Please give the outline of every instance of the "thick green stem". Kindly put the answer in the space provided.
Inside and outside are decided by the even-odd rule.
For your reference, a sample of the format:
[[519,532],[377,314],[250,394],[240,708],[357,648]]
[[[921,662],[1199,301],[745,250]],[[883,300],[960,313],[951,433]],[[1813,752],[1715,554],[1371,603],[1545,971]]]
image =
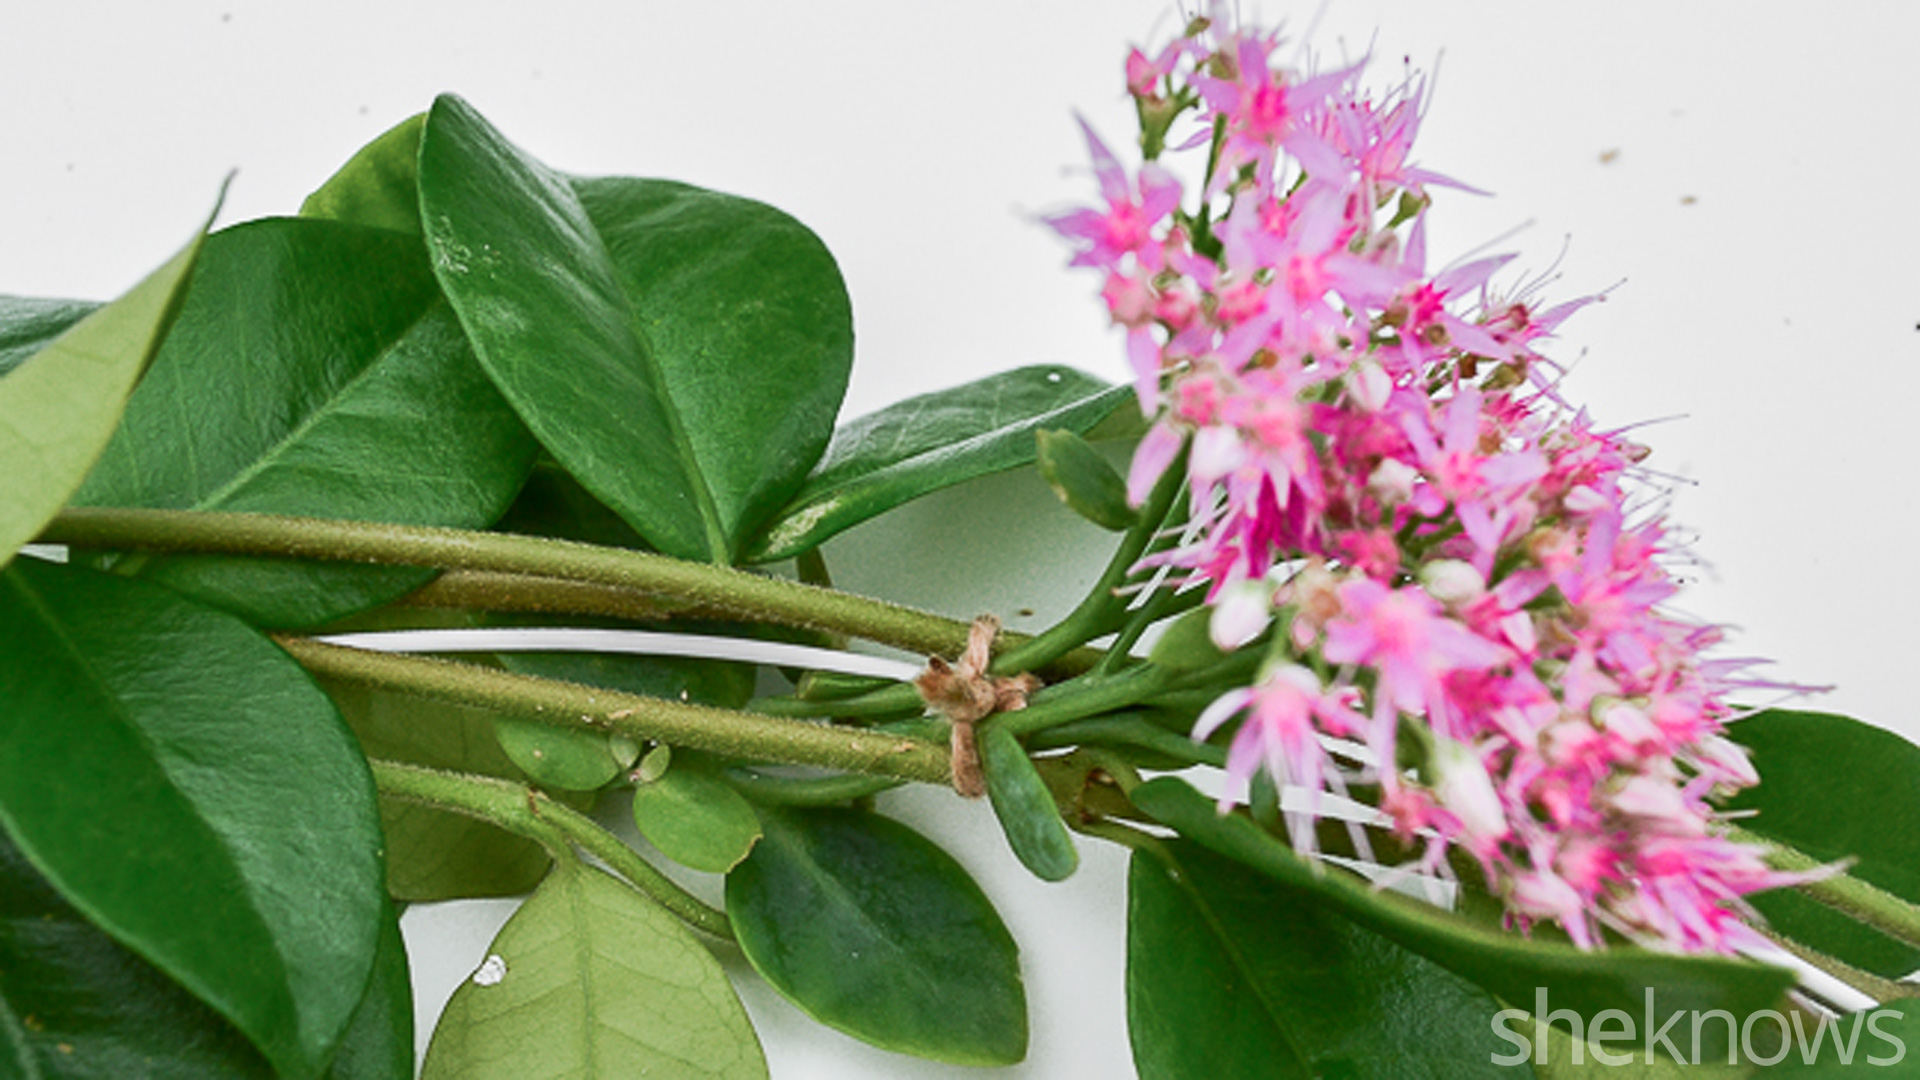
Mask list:
[[694,928],[723,940],[734,940],[728,917],[689,894],[595,822],[534,789],[494,778],[452,773],[378,759],[370,761],[376,785],[383,795],[467,815],[542,843],[557,858],[571,857],[571,844],[599,858],[636,888]]
[[528,536],[353,521],[191,511],[101,508],[64,510],[44,531],[38,542],[82,547],[169,553],[192,552],[415,566],[512,574],[609,586],[738,618],[847,634],[922,654],[957,655],[966,645],[970,624],[878,600],[710,564],[690,562],[653,554]]
[[[1848,874],[1841,873],[1796,886],[1800,892],[1890,936],[1912,945],[1920,946],[1920,907]],[[1728,832],[1737,841],[1769,847],[1767,862],[1776,869],[1797,872],[1816,870],[1827,865],[1795,849],[1735,827]]]
[[1024,710],[998,714],[987,722],[1005,727],[1016,735],[1025,735],[1057,725],[1136,704],[1166,687],[1175,676],[1151,664],[1144,664],[1113,675],[1087,675],[1068,683],[1043,689]]
[[812,765],[837,771],[857,772],[944,785],[951,781],[946,747],[916,739],[664,700],[433,659],[385,654],[322,644],[308,639],[279,637],[278,642],[309,671],[335,679],[500,712],[558,726],[616,732],[635,738],[702,750],[734,758]]

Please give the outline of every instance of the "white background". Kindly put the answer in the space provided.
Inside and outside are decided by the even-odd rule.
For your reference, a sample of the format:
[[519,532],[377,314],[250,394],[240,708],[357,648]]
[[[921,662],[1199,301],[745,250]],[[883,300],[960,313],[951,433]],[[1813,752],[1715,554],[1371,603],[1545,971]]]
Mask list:
[[[1127,43],[1164,40],[1181,19],[1157,0],[775,3],[260,3],[15,3],[0,6],[0,293],[109,298],[164,259],[204,214],[224,173],[239,169],[223,221],[288,212],[359,145],[448,90],[462,93],[516,142],[562,170],[672,177],[763,199],[807,221],[837,254],[854,299],[859,348],[848,414],[1023,363],[1062,361],[1117,380],[1125,371],[1088,277],[1066,273],[1064,249],[1033,219],[1091,191],[1072,112],[1082,112],[1118,147],[1131,134],[1119,69]],[[1778,677],[1837,687],[1809,704],[1920,734],[1903,682],[1914,666],[1916,460],[1920,458],[1920,259],[1914,222],[1920,103],[1908,52],[1920,35],[1920,6],[1900,2],[1827,4],[1332,0],[1310,40],[1328,62],[1373,50],[1383,86],[1405,58],[1440,73],[1418,160],[1497,194],[1493,199],[1442,193],[1430,224],[1436,265],[1529,222],[1502,246],[1535,272],[1559,260],[1561,298],[1619,286],[1567,326],[1555,355],[1581,361],[1569,392],[1606,424],[1681,417],[1643,430],[1656,466],[1683,478],[1672,510],[1708,567],[1683,602],[1689,613],[1739,627],[1734,652],[1775,658]],[[926,791],[902,809],[978,871],[1023,942],[1036,1023],[1031,1061],[1011,1076],[1128,1076],[1120,985],[1124,865],[1097,847],[1072,883],[1042,887],[1001,854],[983,811]],[[891,534],[864,531],[836,547],[839,563],[879,574],[854,581],[968,614],[1034,601],[1032,582],[980,582],[967,557],[1008,527],[1055,519],[1029,484],[1001,480],[989,521],[957,519],[951,503],[920,510]],[[778,1077],[935,1077],[971,1072],[909,1062],[818,1029],[749,978],[742,985]],[[484,904],[453,915],[409,914],[427,1010],[477,961],[505,909]],[[1266,6],[1299,34],[1317,19],[1313,7]]]

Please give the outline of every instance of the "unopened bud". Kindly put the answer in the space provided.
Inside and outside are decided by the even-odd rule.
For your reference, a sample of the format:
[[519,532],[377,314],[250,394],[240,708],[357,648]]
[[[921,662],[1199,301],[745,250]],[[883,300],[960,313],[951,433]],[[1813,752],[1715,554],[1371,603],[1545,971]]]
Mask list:
[[1448,559],[1435,561],[1421,568],[1418,578],[1426,592],[1444,605],[1455,606],[1472,602],[1486,593],[1486,583],[1479,571],[1465,561]]
[[1418,472],[1411,466],[1395,458],[1385,458],[1375,469],[1367,481],[1367,492],[1389,506],[1398,505],[1411,499]]
[[1272,591],[1264,581],[1239,581],[1225,586],[1215,599],[1209,629],[1212,642],[1223,651],[1233,650],[1254,639],[1265,629],[1271,618]]

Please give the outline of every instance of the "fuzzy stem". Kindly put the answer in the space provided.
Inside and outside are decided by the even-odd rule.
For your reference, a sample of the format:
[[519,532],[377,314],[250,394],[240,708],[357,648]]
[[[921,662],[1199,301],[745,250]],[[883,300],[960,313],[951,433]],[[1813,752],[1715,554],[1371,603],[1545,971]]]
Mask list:
[[725,567],[646,553],[529,536],[368,522],[215,512],[77,507],[58,514],[38,542],[96,548],[171,553],[192,552],[430,567],[522,575],[615,587],[744,619],[852,635],[922,654],[956,655],[965,647],[970,624],[878,600]]
[[946,748],[921,740],[683,703],[499,671],[478,666],[325,645],[308,639],[284,637],[275,639],[299,662],[313,673],[371,687],[505,713],[562,727],[603,731],[750,760],[768,760],[940,784],[951,782]]
[[748,770],[732,769],[722,773],[726,781],[755,802],[783,806],[822,806],[835,805],[869,797],[897,786],[900,782],[890,778],[867,775],[849,774],[799,778],[774,776]]
[[[1842,873],[1794,886],[1799,892],[1907,944],[1920,946],[1920,907],[1849,874]],[[1773,868],[1793,872],[1816,870],[1826,865],[1796,849],[1735,827],[1729,830],[1730,838],[1740,842],[1767,846],[1766,860]]]
[[634,887],[692,927],[722,940],[734,940],[728,917],[685,891],[611,834],[586,817],[537,790],[495,778],[445,772],[402,763],[374,759],[369,761],[377,787],[383,795],[466,815],[538,841],[557,858],[571,856],[570,843],[600,859]]

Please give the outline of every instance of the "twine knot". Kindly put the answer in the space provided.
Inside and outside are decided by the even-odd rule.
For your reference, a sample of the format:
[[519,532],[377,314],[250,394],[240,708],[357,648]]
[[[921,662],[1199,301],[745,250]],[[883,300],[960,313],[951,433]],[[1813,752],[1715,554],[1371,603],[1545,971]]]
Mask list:
[[916,689],[929,708],[948,718],[951,724],[951,759],[954,790],[965,797],[976,798],[986,793],[975,734],[975,723],[994,713],[1024,710],[1028,696],[1043,684],[1028,672],[1009,677],[988,674],[992,645],[1000,630],[999,619],[985,614],[973,621],[966,649],[954,664],[936,656],[929,657],[927,669],[915,680]]

